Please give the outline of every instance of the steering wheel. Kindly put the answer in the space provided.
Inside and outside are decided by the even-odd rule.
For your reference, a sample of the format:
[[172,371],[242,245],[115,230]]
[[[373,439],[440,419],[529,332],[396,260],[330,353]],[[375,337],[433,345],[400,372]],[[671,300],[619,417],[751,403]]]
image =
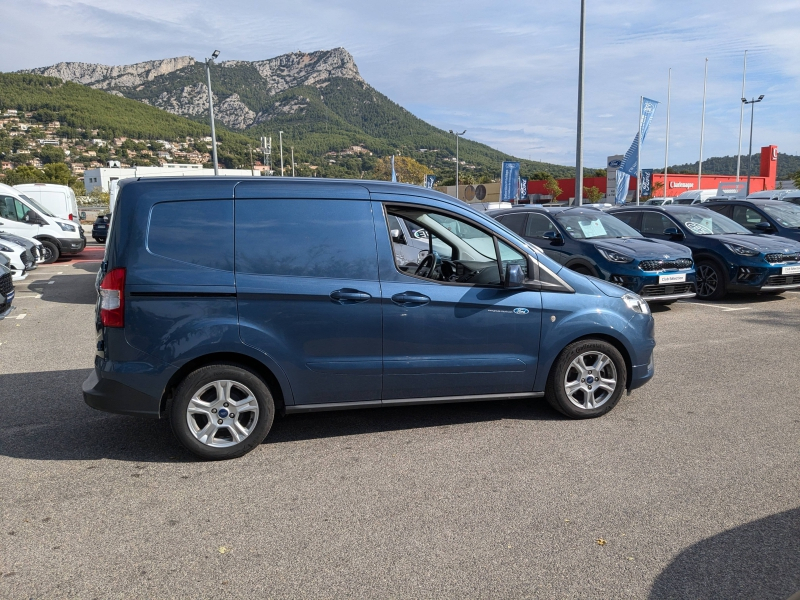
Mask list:
[[433,279],[436,279],[436,272],[440,269],[441,263],[441,259],[438,253],[435,251],[425,256],[421,262],[417,267],[414,273],[417,276]]

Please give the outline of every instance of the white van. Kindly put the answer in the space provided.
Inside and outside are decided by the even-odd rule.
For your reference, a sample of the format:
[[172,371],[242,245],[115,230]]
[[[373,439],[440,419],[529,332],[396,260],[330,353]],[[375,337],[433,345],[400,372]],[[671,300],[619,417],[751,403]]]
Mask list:
[[701,189],[699,190],[688,190],[675,197],[673,201],[674,204],[694,204],[705,203],[709,199],[718,195],[718,189]]
[[76,196],[73,190],[68,186],[48,183],[35,183],[31,184],[21,184],[13,187],[49,210],[55,217],[68,220],[79,223],[79,216]]
[[766,190],[764,191],[756,192],[751,194],[747,196],[747,199],[761,199],[778,200],[782,200],[784,196],[788,193],[788,190]]
[[22,192],[5,184],[0,184],[0,230],[39,240],[42,244],[44,252],[44,263],[52,263],[63,255],[76,254],[82,252],[87,243],[80,223],[58,218],[49,210]]

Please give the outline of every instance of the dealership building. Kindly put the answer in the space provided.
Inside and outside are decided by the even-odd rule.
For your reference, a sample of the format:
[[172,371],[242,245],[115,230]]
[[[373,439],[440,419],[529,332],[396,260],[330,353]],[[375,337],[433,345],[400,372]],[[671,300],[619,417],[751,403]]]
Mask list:
[[[698,187],[698,174],[673,174],[668,172],[666,176],[662,173],[653,173],[651,180],[652,196],[663,197],[665,186],[667,197],[673,197],[687,191],[699,189],[718,189],[720,184],[737,181],[736,175],[701,175]],[[778,148],[775,144],[761,148],[759,176],[751,176],[750,193],[775,189],[777,176],[777,166]],[[584,188],[597,187],[607,200],[612,202],[615,194],[616,168],[620,163],[623,156],[612,156],[608,158],[607,177],[592,177],[584,178]],[[568,200],[575,197],[575,178],[557,180],[562,191],[556,200]],[[528,183],[528,195],[549,195],[544,186],[545,181],[531,179]],[[636,178],[632,177],[629,184],[629,198],[635,197]],[[748,178],[744,175],[738,179],[744,181]]]

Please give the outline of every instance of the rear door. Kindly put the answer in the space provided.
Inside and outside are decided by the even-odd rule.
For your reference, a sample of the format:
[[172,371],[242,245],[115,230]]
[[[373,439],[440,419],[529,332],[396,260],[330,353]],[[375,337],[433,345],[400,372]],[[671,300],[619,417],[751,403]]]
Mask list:
[[265,353],[281,366],[289,380],[296,404],[340,403],[381,400],[382,354],[381,290],[378,278],[377,254],[371,201],[365,188],[355,185],[254,185],[246,182],[237,185],[235,205],[235,267],[241,339],[244,343]]

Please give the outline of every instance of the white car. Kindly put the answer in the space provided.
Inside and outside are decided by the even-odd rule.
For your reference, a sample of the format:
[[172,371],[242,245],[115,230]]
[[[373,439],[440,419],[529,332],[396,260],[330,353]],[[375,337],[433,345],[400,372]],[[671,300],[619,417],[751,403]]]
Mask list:
[[52,263],[62,255],[77,254],[84,250],[86,242],[82,226],[78,222],[57,218],[51,211],[20,191],[5,184],[0,184],[0,230],[38,240],[42,244],[44,252],[44,263]]
[[29,250],[24,246],[5,239],[0,239],[0,254],[3,254],[9,261],[9,268],[11,271],[13,280],[18,281],[27,278],[27,271],[34,269],[36,265],[35,259]]

